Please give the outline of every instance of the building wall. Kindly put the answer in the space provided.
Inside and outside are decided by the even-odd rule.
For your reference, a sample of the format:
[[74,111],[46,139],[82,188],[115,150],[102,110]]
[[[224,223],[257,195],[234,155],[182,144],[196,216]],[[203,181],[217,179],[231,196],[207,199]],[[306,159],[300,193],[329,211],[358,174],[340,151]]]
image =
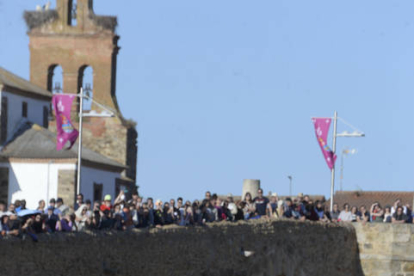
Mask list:
[[[5,91],[0,91],[0,108],[1,106],[1,101],[2,97],[7,97],[8,101],[8,112],[7,135],[7,139],[11,138],[19,126],[21,122],[27,120],[40,125],[43,126],[43,111],[44,107],[50,109],[50,102],[48,101],[35,99],[22,96],[18,95]],[[22,117],[22,106],[23,102],[27,102],[27,118]]]
[[93,200],[93,189],[94,183],[99,184],[103,184],[102,196],[104,196],[108,194],[111,195],[114,200],[115,196],[115,186],[116,178],[120,178],[120,173],[105,171],[100,170],[92,168],[84,167],[82,169],[82,181],[81,192],[84,196],[84,199],[88,199]]
[[13,163],[0,163],[0,167],[9,167],[9,180],[8,203],[13,202],[19,199],[25,199],[27,203],[27,208],[32,209],[36,208],[38,205],[38,201],[42,199],[48,202],[50,198],[56,198],[57,194],[58,171],[63,169],[66,170],[75,170],[75,164],[38,163],[21,163],[15,162]]
[[[27,208],[32,209],[38,207],[38,201],[42,199],[48,202],[52,198],[56,199],[59,195],[68,199],[70,195],[62,195],[63,188],[58,186],[59,175],[60,173],[60,179],[66,181],[61,185],[73,185],[70,183],[68,184],[69,178],[62,178],[62,171],[67,171],[67,175],[73,179],[76,173],[76,163],[56,163],[52,162],[48,163],[25,163],[13,162],[11,163],[0,163],[0,167],[5,167],[9,168],[9,180],[8,203],[13,202],[19,199],[25,199],[27,203]],[[87,200],[87,198],[93,199],[93,183],[103,183],[103,193],[114,196],[115,192],[115,179],[121,174],[83,167],[82,172],[82,179],[81,190]],[[68,205],[73,205],[73,202],[64,202]],[[71,193],[69,188],[68,192]]]
[[355,223],[354,226],[356,230],[360,254],[361,265],[365,276],[391,275],[402,276],[414,276],[414,224],[401,224],[373,223],[365,224]]
[[[71,275],[141,275],[162,276],[166,275],[237,276],[363,276],[359,263],[355,232],[352,227],[330,226],[313,222],[280,221],[253,221],[247,222],[211,224],[205,227],[170,227],[159,229],[114,233],[110,235],[106,233],[91,233],[43,235],[36,244],[27,239],[23,242],[15,243],[10,241],[0,240],[2,250],[9,253],[0,258],[0,265],[5,275],[26,275],[30,268],[30,275],[67,275],[69,270]],[[244,250],[255,252],[249,258],[243,254]],[[11,265],[18,262],[19,266]],[[78,255],[81,248],[82,254]]]

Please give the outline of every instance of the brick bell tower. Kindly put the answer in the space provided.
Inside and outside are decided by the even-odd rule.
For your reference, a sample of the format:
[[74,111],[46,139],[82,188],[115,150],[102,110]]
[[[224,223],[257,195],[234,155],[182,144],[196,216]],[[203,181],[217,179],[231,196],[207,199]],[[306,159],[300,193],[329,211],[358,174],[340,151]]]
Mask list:
[[[137,157],[137,133],[134,123],[123,118],[118,106],[116,96],[116,80],[118,45],[119,36],[115,32],[117,21],[116,17],[95,15],[93,8],[93,0],[56,0],[56,10],[48,9],[48,8],[35,11],[26,11],[24,15],[28,28],[30,55],[30,81],[52,92],[55,67],[61,66],[62,71],[63,89],[64,93],[79,93],[82,86],[85,67],[93,69],[93,99],[98,102],[112,109],[117,115],[113,118],[85,118],[83,132],[83,143],[87,147],[127,166],[123,179],[118,182],[125,186],[128,181],[135,185]],[[50,130],[55,131],[55,125],[51,121]],[[99,107],[94,105],[93,109],[100,112]],[[74,123],[78,120],[74,118]]]

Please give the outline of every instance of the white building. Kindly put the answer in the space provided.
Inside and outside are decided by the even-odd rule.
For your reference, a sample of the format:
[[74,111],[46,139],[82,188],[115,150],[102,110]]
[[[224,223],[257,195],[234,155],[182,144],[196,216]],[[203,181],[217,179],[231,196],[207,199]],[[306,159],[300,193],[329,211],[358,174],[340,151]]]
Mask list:
[[[36,208],[40,199],[47,201],[52,198],[62,197],[66,205],[73,206],[76,192],[77,154],[77,142],[71,150],[56,151],[56,135],[47,129],[50,103],[52,97],[51,93],[7,71],[0,67],[0,97],[1,101],[0,122],[0,200],[9,203],[19,199],[25,199],[29,208]],[[113,198],[122,185],[123,181],[121,174],[125,166],[100,154],[83,147],[82,160],[82,177],[80,190],[85,199],[96,200],[102,200],[103,195],[110,194]]]

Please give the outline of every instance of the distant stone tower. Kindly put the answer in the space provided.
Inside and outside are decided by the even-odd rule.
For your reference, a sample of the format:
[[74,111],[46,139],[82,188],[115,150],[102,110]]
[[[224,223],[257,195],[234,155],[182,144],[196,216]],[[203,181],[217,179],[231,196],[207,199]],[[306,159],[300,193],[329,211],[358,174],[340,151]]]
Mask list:
[[[119,162],[127,166],[123,180],[119,181],[119,185],[135,184],[137,157],[137,132],[135,128],[135,123],[125,120],[122,116],[117,103],[116,94],[116,80],[118,45],[119,36],[115,32],[118,18],[107,16],[98,16],[93,13],[93,0],[56,0],[56,9],[25,12],[25,19],[29,29],[28,34],[30,38],[30,81],[50,91],[53,91],[53,79],[55,75],[55,68],[60,67],[63,73],[63,92],[68,93],[79,93],[83,83],[84,73],[87,67],[93,69],[93,99],[102,104],[112,109],[117,115],[113,118],[85,118],[84,123],[84,145],[93,150]],[[50,128],[53,132],[56,126],[51,122]],[[97,106],[93,106],[94,110],[101,111]]]

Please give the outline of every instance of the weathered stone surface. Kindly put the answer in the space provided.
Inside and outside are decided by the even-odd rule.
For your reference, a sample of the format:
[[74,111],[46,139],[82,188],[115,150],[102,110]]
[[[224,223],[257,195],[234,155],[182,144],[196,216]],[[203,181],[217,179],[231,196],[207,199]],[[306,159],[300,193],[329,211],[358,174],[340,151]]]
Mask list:
[[76,189],[75,185],[76,181],[76,171],[74,170],[59,170],[58,173],[58,197],[61,197],[66,205],[72,208],[74,207],[75,197],[75,193]]
[[365,276],[392,275],[398,275],[407,276],[414,273],[414,224],[408,224],[371,223],[364,225],[359,223],[352,224],[356,230],[360,254],[361,265]]
[[[2,272],[6,275],[152,275],[156,276],[171,275],[204,275],[213,276],[218,275],[229,276],[233,275],[248,276],[280,275],[291,276],[317,276],[328,275],[363,276],[358,259],[358,251],[354,228],[307,222],[303,223],[292,221],[252,221],[235,223],[217,223],[202,227],[185,228],[181,227],[170,227],[141,231],[110,233],[101,233],[58,234],[54,236],[43,235],[37,244],[30,241],[0,241],[2,250],[11,254],[4,254],[0,261]],[[251,257],[245,257],[245,251],[255,252]]]

